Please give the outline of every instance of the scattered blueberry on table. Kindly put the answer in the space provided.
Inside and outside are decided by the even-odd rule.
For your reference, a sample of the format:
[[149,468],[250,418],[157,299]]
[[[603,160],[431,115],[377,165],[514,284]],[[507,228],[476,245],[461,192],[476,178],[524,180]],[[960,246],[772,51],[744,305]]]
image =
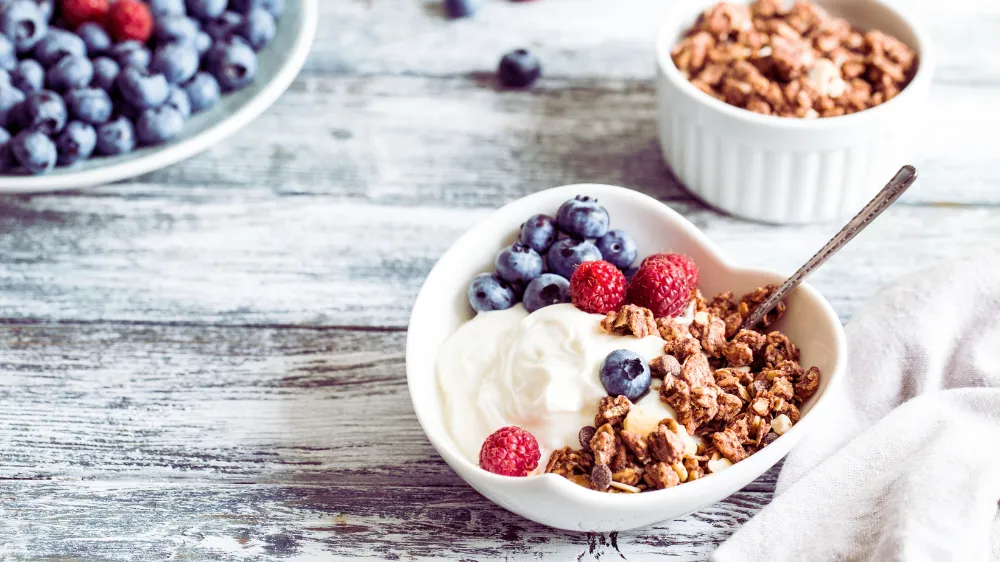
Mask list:
[[257,76],[257,53],[275,38],[277,20],[285,10],[285,0],[0,0],[0,173],[44,174],[57,166],[68,166],[92,157],[126,154],[138,148],[168,142],[182,133],[187,118],[216,106],[223,94],[247,87]]
[[511,88],[525,88],[538,79],[541,73],[541,63],[535,55],[525,49],[517,49],[504,55],[498,65],[497,76],[502,85]]

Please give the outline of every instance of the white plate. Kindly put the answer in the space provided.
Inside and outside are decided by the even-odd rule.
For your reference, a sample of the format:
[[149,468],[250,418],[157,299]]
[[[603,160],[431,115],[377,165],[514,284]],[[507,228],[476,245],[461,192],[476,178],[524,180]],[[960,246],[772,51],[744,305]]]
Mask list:
[[318,0],[287,0],[285,12],[279,20],[275,39],[258,54],[258,75],[252,84],[239,91],[224,95],[216,106],[187,120],[181,136],[166,144],[140,149],[125,155],[110,157],[96,157],[73,166],[58,168],[44,175],[0,175],[0,193],[18,193],[51,191],[89,187],[130,178],[163,168],[188,158],[218,143],[252,121],[273,104],[290,85],[304,64],[316,34],[318,19]]

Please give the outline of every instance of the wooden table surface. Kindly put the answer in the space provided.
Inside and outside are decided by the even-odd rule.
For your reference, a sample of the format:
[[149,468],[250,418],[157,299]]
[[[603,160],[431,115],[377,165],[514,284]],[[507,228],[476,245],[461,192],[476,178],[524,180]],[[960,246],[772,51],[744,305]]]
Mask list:
[[[327,559],[650,560],[664,556],[700,561],[770,499],[776,469],[721,503],[687,517],[634,532],[589,535],[549,530],[497,508],[468,487],[440,460],[415,421],[405,384],[404,348],[409,307],[427,271],[455,238],[498,206],[539,189],[578,181],[620,184],[651,194],[688,216],[724,249],[748,265],[791,271],[834,232],[838,226],[767,227],[722,216],[696,202],[670,177],[657,150],[651,38],[665,0],[543,0],[525,3],[488,0],[476,19],[448,22],[435,0],[322,0],[321,32],[307,66],[285,97],[252,125],[210,151],[161,172],[86,192],[0,198],[2,353],[0,379],[0,560]],[[905,5],[926,20],[940,57],[919,158],[920,181],[903,200],[813,277],[845,322],[880,285],[905,272],[997,243],[1000,233],[1000,109],[1000,4],[987,0],[909,1]],[[545,76],[528,92],[497,91],[490,75],[501,53],[526,46],[542,57]]]

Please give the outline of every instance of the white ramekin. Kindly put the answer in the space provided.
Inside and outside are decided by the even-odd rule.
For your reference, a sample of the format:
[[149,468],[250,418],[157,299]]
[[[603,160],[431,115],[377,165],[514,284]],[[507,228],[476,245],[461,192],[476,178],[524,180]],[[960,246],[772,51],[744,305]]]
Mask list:
[[889,6],[875,0],[830,0],[817,2],[833,14],[844,18],[862,29],[880,29],[900,39],[919,53],[918,69],[911,83],[896,97],[879,106],[853,114],[834,118],[803,119],[761,115],[725,103],[697,89],[676,68],[669,53],[702,11],[719,0],[684,0],[673,4],[656,39],[658,116],[660,141],[665,160],[691,192],[711,206],[737,216],[770,223],[807,223],[833,220],[856,213],[911,157],[923,123],[935,57],[928,36],[920,27]]
[[546,474],[517,478],[488,473],[462,454],[444,425],[441,398],[435,367],[442,343],[473,315],[466,296],[468,284],[476,274],[492,269],[495,253],[513,240],[524,219],[536,213],[554,214],[561,203],[577,195],[595,196],[609,211],[613,224],[631,230],[642,256],[669,250],[689,255],[700,267],[700,289],[709,296],[730,290],[739,295],[769,283],[781,283],[782,274],[742,268],[730,262],[712,242],[690,222],[659,201],[638,192],[607,185],[572,185],[540,191],[503,207],[459,238],[438,261],[425,281],[414,304],[407,334],[406,361],[408,387],[416,416],[431,444],[460,477],[482,494],[502,507],[540,523],[565,530],[604,532],[636,528],[691,513],[735,493],[769,469],[815,426],[836,421],[827,417],[830,392],[842,379],[847,355],[844,331],[835,312],[820,292],[804,283],[788,298],[788,311],[778,327],[800,346],[803,364],[819,366],[823,375],[816,395],[802,408],[803,416],[795,426],[762,450],[722,472],[671,488],[638,494],[608,494],[585,489],[558,475]]

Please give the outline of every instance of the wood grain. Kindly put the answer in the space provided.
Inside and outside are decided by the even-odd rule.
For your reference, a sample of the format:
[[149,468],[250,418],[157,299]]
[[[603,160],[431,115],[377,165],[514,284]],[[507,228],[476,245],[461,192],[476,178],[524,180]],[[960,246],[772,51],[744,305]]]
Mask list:
[[[718,505],[679,520],[615,537],[552,531],[500,510],[465,485],[438,457],[419,431],[401,375],[403,334],[336,330],[276,329],[110,325],[97,326],[7,326],[0,329],[7,351],[0,367],[5,374],[0,383],[3,462],[0,471],[0,554],[122,560],[180,557],[231,559],[269,554],[312,559],[318,556],[423,559],[449,557],[497,560],[524,555],[599,558],[605,554],[650,555],[665,550],[689,558],[702,557],[769,499],[776,470]],[[46,527],[44,538],[34,531]]]
[[[666,169],[656,140],[652,37],[666,3],[659,0],[550,0],[523,3],[487,0],[474,20],[447,21],[436,0],[321,0],[320,35],[304,71],[280,101],[245,130],[198,157],[159,172],[86,192],[0,198],[0,340],[6,343],[0,362],[0,560],[259,560],[525,560],[700,560],[771,499],[777,468],[736,495],[688,517],[629,533],[590,535],[548,530],[500,509],[471,490],[440,460],[415,421],[405,384],[403,353],[408,312],[424,276],[455,238],[498,206],[545,187],[584,182],[620,184],[649,194],[679,210],[742,264],[791,272],[840,226],[768,227],[721,216],[695,201]],[[922,177],[907,196],[811,278],[846,322],[878,287],[897,275],[993,245],[1000,237],[1000,173],[996,168],[1000,60],[994,55],[1000,5],[984,0],[913,0],[904,8],[923,17],[938,48],[938,66],[916,163]],[[499,91],[491,73],[501,53],[516,47],[531,47],[543,60],[544,77],[528,91]]]

